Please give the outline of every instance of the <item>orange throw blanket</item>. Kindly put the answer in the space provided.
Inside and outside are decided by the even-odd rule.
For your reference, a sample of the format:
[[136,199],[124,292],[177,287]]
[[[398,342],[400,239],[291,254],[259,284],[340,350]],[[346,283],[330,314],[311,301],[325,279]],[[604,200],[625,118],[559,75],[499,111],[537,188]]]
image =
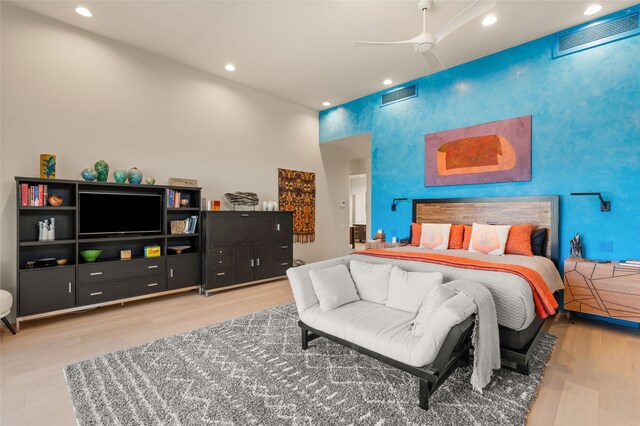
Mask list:
[[533,269],[518,265],[489,262],[448,255],[416,252],[401,252],[379,249],[368,249],[370,250],[356,252],[355,254],[366,255],[384,258],[390,258],[402,260],[417,261],[432,263],[455,267],[480,270],[504,272],[514,274],[519,276],[528,282],[532,290],[536,314],[541,318],[545,318],[556,313],[558,304],[542,277]]

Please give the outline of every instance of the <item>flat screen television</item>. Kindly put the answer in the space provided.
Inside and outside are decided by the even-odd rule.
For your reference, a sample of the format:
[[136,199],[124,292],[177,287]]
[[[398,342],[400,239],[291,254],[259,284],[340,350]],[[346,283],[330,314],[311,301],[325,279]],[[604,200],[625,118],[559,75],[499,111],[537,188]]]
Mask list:
[[79,192],[79,235],[87,236],[92,235],[96,236],[103,235],[107,236],[118,235],[163,233],[162,218],[163,214],[162,195],[158,194],[130,193],[122,192]]

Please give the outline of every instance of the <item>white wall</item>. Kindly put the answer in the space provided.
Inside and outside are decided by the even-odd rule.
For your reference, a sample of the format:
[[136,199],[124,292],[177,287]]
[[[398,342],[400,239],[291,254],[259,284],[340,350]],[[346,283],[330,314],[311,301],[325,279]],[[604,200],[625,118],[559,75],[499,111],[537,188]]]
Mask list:
[[203,195],[209,199],[223,199],[223,192],[256,191],[262,200],[277,199],[277,167],[316,172],[317,187],[316,243],[294,246],[294,257],[313,261],[345,254],[348,246],[348,209],[340,209],[339,202],[348,199],[348,157],[341,148],[319,145],[317,112],[279,98],[31,13],[2,1],[1,24],[1,141],[0,146],[1,286],[11,290],[15,289],[15,202],[14,176],[37,176],[39,153],[57,154],[57,177],[67,179],[80,179],[79,172],[101,158],[109,162],[111,171],[136,166],[146,175],[155,175],[158,184],[166,184],[169,177],[195,178],[203,188]]

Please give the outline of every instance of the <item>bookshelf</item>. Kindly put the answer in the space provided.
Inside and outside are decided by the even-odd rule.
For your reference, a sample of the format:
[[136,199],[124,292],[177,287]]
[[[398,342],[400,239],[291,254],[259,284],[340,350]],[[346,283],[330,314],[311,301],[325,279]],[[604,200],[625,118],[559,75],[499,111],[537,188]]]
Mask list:
[[[17,259],[16,266],[18,285],[16,297],[17,325],[22,321],[84,309],[88,306],[100,306],[199,288],[201,281],[201,239],[199,230],[200,202],[201,188],[90,182],[58,179],[54,180],[16,176],[17,206]],[[161,231],[147,234],[97,235],[81,235],[79,230],[82,207],[80,194],[87,191],[108,193],[153,195],[161,197]],[[171,221],[191,219],[197,217],[190,234],[171,234]],[[35,202],[34,187],[40,193],[46,185],[47,196],[56,194],[63,198],[60,206],[47,205],[44,195]],[[55,222],[54,240],[41,240],[39,222]],[[96,262],[85,262],[79,252],[88,249],[103,250]],[[144,258],[144,246],[156,245],[161,247],[161,257]],[[169,194],[180,193],[180,200],[187,200],[186,206],[169,204]],[[120,260],[120,250],[131,250],[131,260]],[[190,246],[179,253],[167,247]],[[66,259],[66,265],[57,265],[57,259]]]

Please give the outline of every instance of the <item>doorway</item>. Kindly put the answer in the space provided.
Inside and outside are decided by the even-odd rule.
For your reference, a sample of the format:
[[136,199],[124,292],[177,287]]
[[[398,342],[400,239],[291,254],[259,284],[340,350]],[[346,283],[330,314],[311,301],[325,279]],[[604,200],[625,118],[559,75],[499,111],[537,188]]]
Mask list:
[[352,247],[356,250],[364,250],[367,237],[367,201],[368,197],[367,184],[367,173],[359,173],[349,175],[350,180],[349,191],[350,196],[349,199],[350,227],[352,234],[351,239],[353,240]]

